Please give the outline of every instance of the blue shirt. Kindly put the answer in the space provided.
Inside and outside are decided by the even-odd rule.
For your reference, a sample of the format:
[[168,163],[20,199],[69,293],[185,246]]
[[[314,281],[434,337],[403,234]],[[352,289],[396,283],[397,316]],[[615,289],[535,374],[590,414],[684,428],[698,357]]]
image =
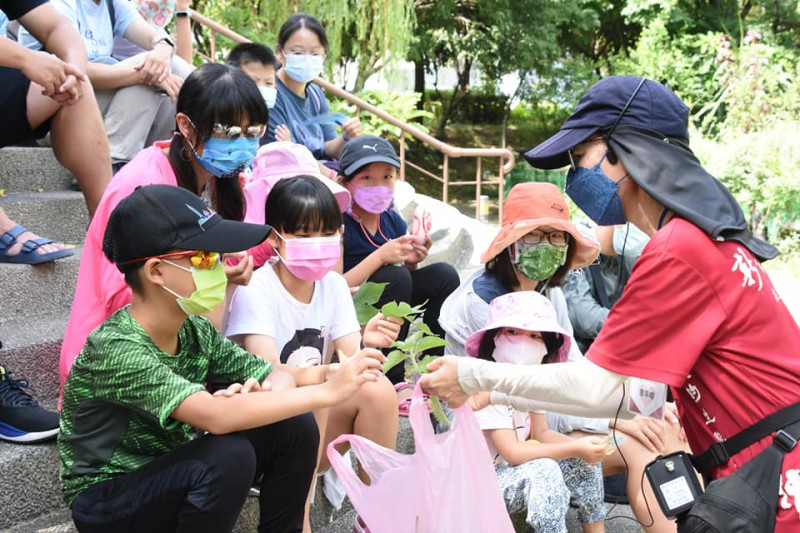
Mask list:
[[473,282],[473,290],[483,301],[489,304],[497,297],[510,293],[511,289],[503,285],[493,272],[489,270],[484,270]]
[[275,141],[275,130],[277,126],[283,124],[289,128],[293,142],[305,145],[317,160],[329,159],[325,153],[325,143],[336,138],[337,134],[334,126],[330,124],[303,124],[319,116],[330,114],[329,103],[321,88],[309,82],[306,87],[306,97],[300,97],[294,93],[276,76],[277,97],[274,107],[269,110],[269,122],[266,136],[262,144],[270,143]]
[[[93,62],[100,62],[113,63],[112,54],[115,36],[122,37],[132,22],[141,18],[134,4],[127,0],[113,0],[115,15],[115,21],[113,27],[109,10],[106,0],[101,0],[98,5],[92,0],[56,0],[52,3],[59,11],[79,33],[87,49],[88,61]],[[19,43],[33,50],[39,50],[43,47],[28,31],[21,27],[19,34]]]
[[374,236],[349,214],[344,214],[344,252],[343,267],[345,272],[356,266],[369,255],[388,241],[407,234],[407,225],[400,215],[392,208],[380,214],[379,230]]

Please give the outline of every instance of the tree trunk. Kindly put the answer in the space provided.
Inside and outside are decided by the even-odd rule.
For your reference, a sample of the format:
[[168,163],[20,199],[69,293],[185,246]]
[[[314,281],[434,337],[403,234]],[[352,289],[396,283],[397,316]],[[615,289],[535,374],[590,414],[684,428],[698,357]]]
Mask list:
[[420,93],[421,96],[417,103],[417,109],[423,109],[425,98],[425,63],[421,59],[414,62],[414,92]]

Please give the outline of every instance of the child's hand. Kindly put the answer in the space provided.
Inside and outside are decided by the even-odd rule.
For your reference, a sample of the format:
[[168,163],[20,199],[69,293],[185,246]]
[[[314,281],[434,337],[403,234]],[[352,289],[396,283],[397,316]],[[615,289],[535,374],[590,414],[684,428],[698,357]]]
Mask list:
[[415,237],[413,237],[412,244],[412,251],[407,255],[406,264],[417,264],[423,261],[427,258],[429,250],[432,245],[432,241],[428,236],[422,244],[418,244]]
[[644,445],[650,452],[663,452],[665,449],[665,435],[664,422],[648,417],[638,415],[630,420],[626,420],[620,419],[616,421],[616,429],[625,433],[633,437]]
[[485,391],[473,394],[470,398],[468,402],[470,406],[473,411],[478,411],[490,405],[490,393]]
[[362,349],[350,358],[342,358],[341,353],[338,368],[332,365],[328,372],[328,378],[324,385],[328,391],[330,404],[335,405],[346,400],[356,393],[364,383],[377,381],[381,375],[382,362],[383,354],[377,350],[371,349]]
[[343,135],[346,140],[349,140],[361,135],[363,131],[361,123],[359,117],[352,117],[341,125]]
[[593,465],[604,459],[606,448],[606,438],[591,436],[578,439],[577,443],[577,456],[588,464]]
[[236,394],[245,394],[251,392],[262,392],[271,390],[270,384],[266,380],[263,384],[259,383],[257,379],[253,378],[249,378],[244,384],[236,383],[231,384],[227,388],[218,390],[213,393],[213,396],[218,397],[230,397]]
[[381,259],[384,264],[401,264],[405,263],[410,253],[413,253],[413,247],[411,243],[413,236],[406,235],[390,240],[381,246],[379,250]]
[[370,348],[386,348],[396,341],[403,323],[403,319],[395,317],[386,318],[380,312],[367,322],[363,335],[363,345]]
[[275,137],[276,141],[291,141],[291,132],[285,124],[280,125],[276,126],[275,133]]
[[[244,252],[238,252],[236,253],[225,253],[222,259],[228,283],[240,285],[248,285],[253,272],[253,258]],[[228,261],[229,259],[234,260],[238,260],[238,264],[233,261]]]

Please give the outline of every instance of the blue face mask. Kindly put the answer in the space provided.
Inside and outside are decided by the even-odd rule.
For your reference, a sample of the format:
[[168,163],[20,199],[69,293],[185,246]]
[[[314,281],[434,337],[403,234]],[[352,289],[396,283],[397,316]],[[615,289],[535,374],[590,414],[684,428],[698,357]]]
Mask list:
[[323,66],[324,56],[320,55],[302,54],[304,55],[294,54],[286,55],[286,63],[283,67],[290,78],[295,81],[301,83],[307,83],[311,81],[315,78],[320,75]]
[[248,137],[242,136],[235,139],[227,139],[210,137],[204,140],[202,157],[198,155],[195,150],[194,157],[202,168],[219,178],[235,178],[246,166],[251,163],[256,154],[259,147],[259,139],[255,137]]
[[608,226],[627,223],[623,209],[621,199],[617,193],[620,182],[628,176],[626,175],[616,182],[607,177],[600,166],[607,154],[593,168],[578,167],[574,170],[570,170],[567,175],[566,193],[585,214],[598,225]]

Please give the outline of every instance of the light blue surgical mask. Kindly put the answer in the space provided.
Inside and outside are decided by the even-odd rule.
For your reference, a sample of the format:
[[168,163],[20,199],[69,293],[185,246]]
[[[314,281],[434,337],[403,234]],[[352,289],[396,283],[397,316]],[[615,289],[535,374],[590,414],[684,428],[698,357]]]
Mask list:
[[258,88],[268,108],[271,109],[274,107],[276,101],[277,93],[277,89],[273,87],[268,87],[259,85]]
[[259,147],[259,138],[243,136],[234,139],[229,139],[209,137],[203,141],[203,152],[201,156],[193,149],[195,159],[202,168],[219,178],[235,178],[245,167],[251,163],[256,154]]
[[287,62],[283,67],[290,78],[295,81],[301,83],[308,83],[321,74],[323,66],[324,55],[298,54],[290,54],[285,56]]
[[627,174],[617,181],[611,180],[600,167],[608,153],[607,151],[599,163],[590,168],[580,167],[568,171],[565,191],[577,206],[592,220],[598,225],[609,226],[627,223],[624,213],[621,200],[617,192],[620,182],[628,176]]

